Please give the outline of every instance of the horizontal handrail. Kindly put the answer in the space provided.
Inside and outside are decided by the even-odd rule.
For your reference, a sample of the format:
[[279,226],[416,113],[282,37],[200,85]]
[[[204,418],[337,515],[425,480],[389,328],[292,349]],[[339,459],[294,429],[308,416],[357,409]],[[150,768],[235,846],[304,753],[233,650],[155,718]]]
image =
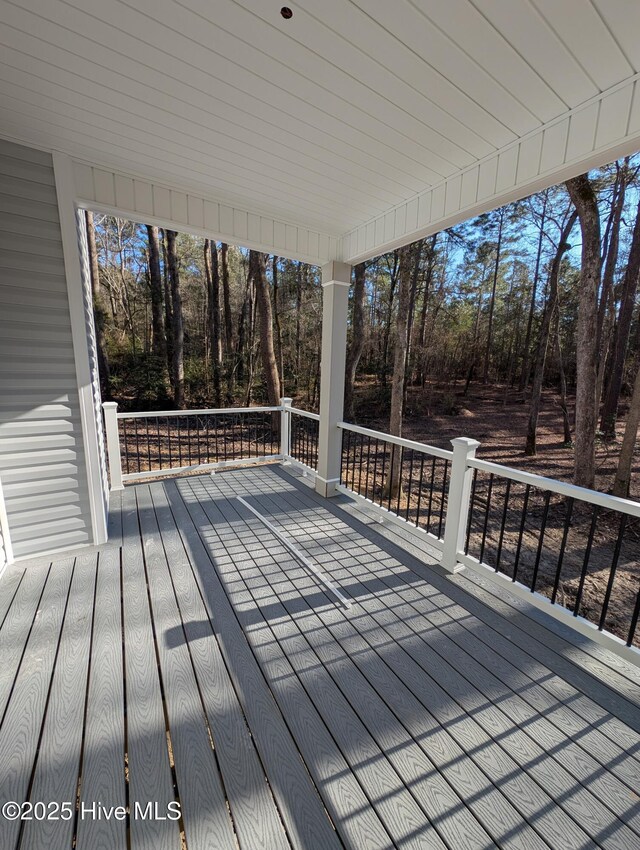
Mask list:
[[196,415],[220,415],[257,413],[278,412],[282,410],[282,406],[266,406],[262,407],[229,408],[217,409],[202,409],[159,411],[135,412],[117,412],[117,419],[149,418],[170,417]]
[[320,421],[320,415],[294,407],[287,406],[283,409],[288,412],[308,418],[316,421]]
[[453,452],[423,443],[409,440],[389,434],[349,423],[343,422],[338,422],[336,427],[376,439],[380,441],[394,444],[413,451],[419,452],[447,460],[451,460],[453,456]]
[[474,458],[468,460],[468,466],[493,475],[506,478],[541,489],[551,491],[567,497],[597,505],[603,508],[618,511],[631,516],[640,517],[640,503],[608,494],[542,476],[484,460]]

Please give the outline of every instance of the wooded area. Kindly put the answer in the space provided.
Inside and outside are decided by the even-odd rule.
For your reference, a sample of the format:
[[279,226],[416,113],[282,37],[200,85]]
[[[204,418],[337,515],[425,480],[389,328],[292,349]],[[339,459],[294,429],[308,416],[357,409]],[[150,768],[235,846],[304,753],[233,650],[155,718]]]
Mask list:
[[[344,418],[396,433],[410,425],[412,437],[438,443],[436,420],[451,416],[456,434],[483,437],[483,446],[492,446],[491,399],[495,415],[510,411],[520,456],[540,457],[544,474],[555,474],[543,465],[546,448],[539,445],[541,411],[556,411],[557,442],[566,449],[577,485],[595,486],[600,448],[618,460],[616,474],[597,484],[620,495],[628,494],[640,411],[640,325],[637,294],[640,271],[640,156],[620,161],[354,267]],[[158,409],[277,402],[281,395],[292,395],[298,404],[314,410],[318,404],[322,295],[317,267],[97,214],[87,214],[103,397],[116,399],[124,409]]]

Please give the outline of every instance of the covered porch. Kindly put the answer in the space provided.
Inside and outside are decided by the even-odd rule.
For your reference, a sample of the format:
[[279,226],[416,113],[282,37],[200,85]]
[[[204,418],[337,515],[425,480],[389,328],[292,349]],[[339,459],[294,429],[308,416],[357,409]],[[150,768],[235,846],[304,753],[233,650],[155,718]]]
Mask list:
[[[427,553],[418,551],[395,526],[381,526],[346,495],[327,502],[287,467],[274,464],[133,485],[111,496],[110,543],[86,554],[11,566],[3,579],[0,637],[3,649],[0,751],[6,800],[70,802],[71,819],[0,822],[3,849],[34,847],[120,848],[401,847],[634,848],[640,840],[640,680],[638,669],[473,574],[446,574]],[[236,497],[244,497],[340,588],[353,604],[348,611]],[[120,821],[110,808],[120,805],[127,814]],[[102,818],[92,814],[95,802],[104,808]],[[160,819],[175,810],[180,819]]]

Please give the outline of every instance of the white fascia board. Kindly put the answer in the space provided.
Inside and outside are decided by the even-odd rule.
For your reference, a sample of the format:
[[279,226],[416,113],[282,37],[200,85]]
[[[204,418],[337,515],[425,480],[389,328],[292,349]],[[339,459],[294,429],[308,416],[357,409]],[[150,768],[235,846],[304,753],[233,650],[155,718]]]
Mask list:
[[480,214],[564,181],[574,176],[640,150],[640,73],[562,115],[405,202],[390,209],[344,235],[339,249],[340,259],[349,264],[355,264],[439,231]]
[[322,265],[336,257],[340,241],[338,237],[226,203],[191,191],[182,191],[169,185],[77,159],[73,159],[74,200],[78,206],[146,224],[156,225],[316,265]]

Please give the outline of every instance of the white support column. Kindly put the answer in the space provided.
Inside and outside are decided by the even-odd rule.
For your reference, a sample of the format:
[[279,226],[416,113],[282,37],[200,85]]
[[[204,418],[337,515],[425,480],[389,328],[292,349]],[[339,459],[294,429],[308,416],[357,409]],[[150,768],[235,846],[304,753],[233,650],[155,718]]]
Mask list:
[[85,311],[91,309],[90,305],[85,304],[76,219],[75,192],[72,161],[68,156],[53,152],[53,163],[66,277],[80,412],[84,454],[88,486],[88,492],[94,544],[99,545],[107,541],[107,517],[103,490],[97,426],[97,412],[94,408],[87,335],[87,319]]
[[291,406],[292,402],[292,398],[284,397],[279,400],[282,408],[281,414],[280,433],[280,453],[284,459],[289,458],[291,446],[290,419],[291,415],[287,408]]
[[318,447],[318,471],[315,482],[317,492],[324,496],[333,496],[340,477],[342,435],[336,424],[342,420],[343,412],[346,354],[346,343],[349,287],[351,280],[351,265],[333,261],[322,267],[323,307],[321,365],[319,442]]
[[463,549],[469,509],[471,483],[473,475],[473,469],[468,466],[469,459],[473,458],[480,443],[474,439],[464,438],[456,438],[451,440],[453,452],[447,503],[443,550],[441,565],[451,572],[455,572],[464,568],[458,561],[457,553]]
[[117,402],[104,402],[103,405],[107,453],[109,470],[110,487],[110,491],[123,490],[122,470],[117,413]]

